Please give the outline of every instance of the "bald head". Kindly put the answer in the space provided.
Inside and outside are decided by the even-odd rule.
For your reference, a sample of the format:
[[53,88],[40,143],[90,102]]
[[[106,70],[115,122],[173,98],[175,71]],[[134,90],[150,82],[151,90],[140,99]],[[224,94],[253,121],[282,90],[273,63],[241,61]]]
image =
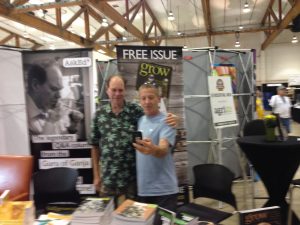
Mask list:
[[60,97],[60,91],[63,87],[63,79],[62,81],[63,76],[61,70],[57,64],[51,64],[47,65],[34,65],[29,69],[28,74],[28,92],[34,102],[39,109],[45,112],[50,108],[55,107]]

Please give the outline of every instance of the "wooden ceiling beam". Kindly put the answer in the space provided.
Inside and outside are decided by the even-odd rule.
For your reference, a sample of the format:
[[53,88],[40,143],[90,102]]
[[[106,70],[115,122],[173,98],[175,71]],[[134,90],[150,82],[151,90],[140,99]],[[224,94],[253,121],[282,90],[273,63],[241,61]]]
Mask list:
[[[90,16],[91,16],[97,21],[102,21],[103,18],[92,8],[90,6],[86,5],[87,8]],[[120,38],[122,37],[122,33],[121,35],[115,28],[111,27],[108,28],[108,29],[115,37]]]
[[[153,21],[155,21],[157,27],[160,31],[160,32],[163,36],[165,33],[165,32],[161,25],[158,21],[158,20],[151,9],[147,2],[147,1],[144,0],[143,3],[145,4],[143,4],[146,10],[149,14]],[[144,14],[145,16],[145,13]]]
[[[94,41],[95,41],[101,37],[101,36],[105,34],[106,30],[106,29],[110,29],[109,30],[113,28],[117,23],[115,22],[111,22],[113,23],[109,24],[109,26],[105,28],[102,27],[99,29],[98,30],[94,35],[91,40]],[[132,11],[138,6],[138,3],[136,4],[132,7],[131,8],[129,11],[124,14],[123,15],[124,18],[127,18]],[[97,14],[99,15],[98,12]]]
[[56,24],[60,29],[62,26],[62,21],[61,12],[61,8],[57,8],[55,9],[56,17]]
[[129,21],[131,24],[134,20],[142,5],[142,1],[140,1],[137,6],[132,15],[130,19],[129,17]]
[[12,4],[13,6],[17,6],[22,5],[28,2],[30,0],[15,0]]
[[1,40],[0,41],[0,45],[3,45],[10,40],[16,36],[13,34],[9,34],[8,36]]
[[63,29],[67,29],[70,25],[71,26],[72,23],[82,14],[85,9],[82,7],[66,22],[62,27]]
[[261,50],[265,50],[272,41],[281,33],[283,29],[285,29],[294,18],[299,15],[300,11],[300,0],[298,0],[294,5],[289,11],[283,19],[278,25],[278,29],[274,30],[266,39],[261,46]]
[[113,57],[115,56],[115,52],[110,51],[104,47],[96,43],[94,43],[78,35],[72,33],[66,30],[63,30],[57,26],[53,24],[26,13],[20,14],[10,14],[10,10],[0,5],[0,14],[4,17],[6,18],[25,25],[28,26],[35,28],[41,31],[58,37],[64,39],[64,40],[73,42],[81,46],[86,47],[90,47],[95,49],[98,50],[100,49],[106,52],[107,55]]
[[152,29],[154,25],[154,21],[152,21],[148,29],[146,35],[145,33],[145,38],[148,38],[150,33],[151,33]]
[[0,27],[0,31],[1,30],[8,33],[9,34],[14,34],[16,37],[16,35],[20,37],[19,38],[23,39],[30,42],[34,45],[41,47],[43,45],[39,43],[32,39],[28,38],[26,38],[20,35],[10,31],[2,27]]
[[[208,36],[206,32],[195,32],[197,33],[192,33],[179,36],[177,35],[163,35],[155,37],[150,37],[146,39],[151,40],[155,41],[156,39],[165,40],[172,40],[179,39],[192,38]],[[238,32],[241,33],[251,33],[262,32],[271,29],[273,29],[274,30],[278,28],[274,26],[275,27],[267,28],[258,28],[244,29]],[[211,32],[212,37],[213,36],[224,35],[229,35],[234,34],[237,32],[234,30],[230,30],[232,31],[219,31]],[[125,41],[125,43],[137,42],[139,41],[138,39],[135,39],[131,40]],[[116,41],[110,41],[110,43],[117,44],[119,43]],[[99,44],[105,44],[105,41],[100,41]]]
[[267,17],[269,14],[270,13],[269,10],[273,8],[272,7],[274,3],[275,0],[270,0],[270,1],[267,8],[265,13],[262,19],[261,24],[263,26],[264,26],[266,21]]
[[86,9],[85,7],[84,16],[85,32],[86,38],[89,39],[90,39],[90,28],[89,15],[87,7]]
[[15,43],[16,47],[20,48],[20,39],[18,35],[13,36],[15,37]]
[[205,26],[207,35],[208,45],[209,46],[211,46],[212,42],[211,44],[211,34],[212,26],[211,22],[210,5],[209,0],[202,0],[201,3],[202,1],[202,6],[204,18]]
[[150,45],[154,45],[156,44],[151,41],[147,40],[144,40],[144,34],[127,20],[118,12],[106,2],[102,1],[94,0],[88,0],[93,6],[103,13],[109,18],[114,21],[119,25],[136,37],[141,41],[146,44]]
[[278,19],[273,9],[270,9],[269,11],[271,16],[272,16],[273,19],[276,24],[280,23],[278,22],[280,21],[282,21]]
[[68,7],[75,6],[79,6],[84,4],[84,0],[75,0],[73,1],[68,1],[49,3],[36,5],[20,6],[13,8],[11,11],[12,14],[24,13],[42,9],[43,10],[55,8]]

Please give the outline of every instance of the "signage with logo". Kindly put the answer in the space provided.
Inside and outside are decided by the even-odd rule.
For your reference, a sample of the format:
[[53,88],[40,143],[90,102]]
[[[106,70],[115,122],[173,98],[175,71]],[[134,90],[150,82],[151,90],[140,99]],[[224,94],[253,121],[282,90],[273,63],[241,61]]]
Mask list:
[[215,127],[222,127],[233,126],[237,125],[237,117],[234,102],[232,93],[231,78],[222,76],[223,77],[217,76],[209,76],[208,78],[210,97],[211,109],[212,113],[213,123]]

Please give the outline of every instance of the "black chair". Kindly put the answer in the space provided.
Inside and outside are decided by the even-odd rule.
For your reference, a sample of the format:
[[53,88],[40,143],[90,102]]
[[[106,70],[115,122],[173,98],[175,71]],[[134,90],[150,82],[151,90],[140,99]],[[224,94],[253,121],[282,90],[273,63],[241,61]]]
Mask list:
[[33,174],[34,200],[36,208],[36,212],[37,216],[41,214],[46,213],[50,210],[59,213],[70,213],[77,208],[80,203],[80,197],[79,193],[76,189],[76,184],[78,175],[78,171],[72,168],[58,167],[44,170],[40,170]]
[[243,136],[250,136],[261,135],[265,135],[265,128],[264,121],[260,119],[254,119],[256,120],[249,121],[249,122],[245,124],[243,131]]
[[292,213],[293,215],[292,208],[293,201],[294,195],[293,197],[294,193],[294,189],[296,188],[300,189],[300,179],[295,179],[293,180],[292,180],[289,192],[289,197],[290,199],[288,213],[288,218],[287,225],[291,225],[292,223]]
[[234,208],[233,212],[227,212],[212,208],[202,205],[191,203],[179,207],[177,211],[178,217],[187,214],[195,217],[199,217],[199,221],[209,221],[215,223],[215,224],[220,222],[231,216],[235,210],[237,210],[237,206],[235,197],[232,191],[232,186],[234,178],[234,174],[226,167],[222,165],[218,164],[201,164],[193,167],[195,182],[193,186],[193,195],[194,199],[203,197],[212,199],[226,203],[230,205]]

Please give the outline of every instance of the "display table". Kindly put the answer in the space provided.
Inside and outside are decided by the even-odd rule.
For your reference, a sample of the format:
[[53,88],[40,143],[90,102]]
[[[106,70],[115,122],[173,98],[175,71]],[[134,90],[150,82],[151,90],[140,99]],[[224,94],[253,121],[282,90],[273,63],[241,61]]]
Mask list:
[[300,123],[300,108],[296,107],[298,108],[292,107],[291,109],[291,113],[293,121],[298,122],[296,123]]
[[[237,142],[261,178],[267,190],[269,197],[269,199],[264,206],[280,206],[281,208],[282,224],[286,224],[287,218],[288,203],[286,202],[285,197],[289,189],[290,183],[300,163],[300,141],[297,141],[297,137],[289,137],[287,141],[283,142],[266,142],[264,136],[247,136],[238,139]],[[300,224],[298,219],[293,212],[293,224]]]

